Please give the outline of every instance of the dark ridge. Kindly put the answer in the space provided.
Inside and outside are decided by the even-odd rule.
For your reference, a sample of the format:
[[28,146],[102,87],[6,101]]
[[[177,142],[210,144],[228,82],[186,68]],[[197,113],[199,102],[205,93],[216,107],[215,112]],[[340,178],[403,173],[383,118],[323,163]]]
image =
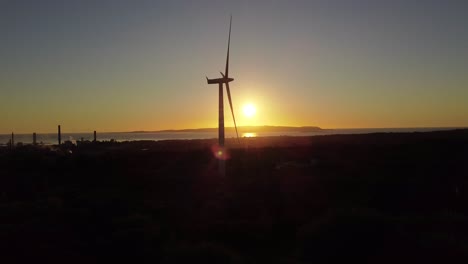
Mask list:
[[[252,133],[259,132],[315,132],[328,131],[319,127],[313,126],[289,127],[291,126],[241,126],[238,127],[239,131],[246,132],[254,132]],[[170,130],[172,129],[167,130],[149,131],[132,131],[128,133],[159,133],[190,132],[214,132],[218,131],[218,128],[199,128],[197,129],[190,129]],[[234,131],[234,127],[225,127],[225,131]]]

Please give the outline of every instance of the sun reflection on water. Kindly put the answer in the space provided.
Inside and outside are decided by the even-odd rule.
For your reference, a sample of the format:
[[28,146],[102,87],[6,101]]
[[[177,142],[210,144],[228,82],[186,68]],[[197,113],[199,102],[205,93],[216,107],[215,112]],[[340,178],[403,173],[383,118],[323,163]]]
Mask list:
[[257,134],[256,133],[248,132],[247,133],[243,133],[242,136],[243,137],[251,138],[252,137],[257,137]]

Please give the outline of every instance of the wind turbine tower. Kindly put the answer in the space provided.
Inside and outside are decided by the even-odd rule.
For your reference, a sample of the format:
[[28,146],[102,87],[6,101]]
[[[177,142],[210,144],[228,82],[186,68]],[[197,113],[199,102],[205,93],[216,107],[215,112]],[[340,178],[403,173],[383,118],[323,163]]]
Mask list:
[[237,137],[238,139],[238,132],[234,114],[232,101],[229,84],[231,82],[235,80],[229,77],[229,63],[230,45],[230,41],[232,21],[232,15],[230,21],[228,41],[227,55],[226,62],[225,73],[220,72],[223,78],[212,79],[206,78],[208,84],[218,84],[219,96],[219,108],[218,106],[219,123],[218,128],[219,146],[222,152],[224,147],[225,141],[224,114],[223,84],[225,85],[232,115],[236,132]]

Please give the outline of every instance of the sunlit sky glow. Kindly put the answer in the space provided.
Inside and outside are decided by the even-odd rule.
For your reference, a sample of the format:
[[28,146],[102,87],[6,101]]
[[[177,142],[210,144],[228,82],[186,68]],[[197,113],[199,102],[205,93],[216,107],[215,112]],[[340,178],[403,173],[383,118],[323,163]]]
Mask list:
[[[150,130],[213,127],[217,127],[217,85],[207,85],[205,77],[218,78],[224,68],[229,14],[233,15],[230,74],[234,79],[231,88],[238,125],[314,125],[326,128],[468,126],[468,5],[466,1],[434,1],[373,0],[235,1],[211,0],[194,1],[48,0],[0,0],[0,92],[2,101],[0,105],[0,133],[52,132],[60,123],[65,132]],[[250,120],[241,111],[246,102],[254,104],[258,111]],[[226,126],[232,126],[231,116],[226,114]]]
[[249,103],[248,103],[244,105],[242,110],[243,110],[244,115],[249,118],[252,118],[256,113],[256,108],[253,104]]

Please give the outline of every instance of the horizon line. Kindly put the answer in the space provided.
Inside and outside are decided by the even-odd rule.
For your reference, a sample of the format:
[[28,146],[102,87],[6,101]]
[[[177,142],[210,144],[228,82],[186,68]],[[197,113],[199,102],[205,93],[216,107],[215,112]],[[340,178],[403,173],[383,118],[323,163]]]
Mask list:
[[[274,125],[259,125],[257,126],[240,126],[237,128],[254,127],[274,127],[297,128],[318,128],[322,130],[341,130],[364,129],[467,129],[468,126],[425,126],[403,127],[347,127],[343,128],[339,127],[329,128],[323,128],[319,126],[308,125],[300,126]],[[62,134],[91,134],[95,131],[99,134],[100,133],[153,133],[170,132],[174,132],[188,130],[218,129],[216,127],[201,127],[197,128],[193,128],[171,129],[149,130],[142,130],[120,131],[105,131],[94,130],[80,131],[64,132],[62,127]],[[57,134],[57,131],[49,132],[19,132],[11,131],[13,132],[1,133],[0,135],[11,135],[11,133],[18,135],[33,134],[33,133],[40,134]],[[232,125],[231,127],[224,127],[230,129],[235,129]]]

